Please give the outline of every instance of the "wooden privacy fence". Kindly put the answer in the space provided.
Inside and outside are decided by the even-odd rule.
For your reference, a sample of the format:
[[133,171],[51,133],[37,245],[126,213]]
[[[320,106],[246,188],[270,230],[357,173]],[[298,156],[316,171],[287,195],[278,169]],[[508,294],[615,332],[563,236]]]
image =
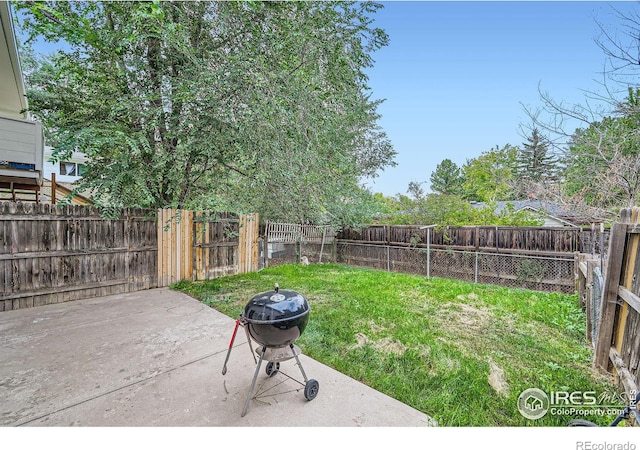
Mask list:
[[99,209],[75,205],[59,206],[47,204],[0,202],[0,312],[73,300],[166,286],[181,279],[198,280],[214,278],[221,275],[242,273],[258,269],[258,215],[235,216],[230,214],[210,215],[191,211],[163,210],[122,209],[116,217],[105,219]]
[[517,227],[483,226],[439,227],[434,225],[428,226],[413,225],[409,226],[387,225],[374,225],[359,230],[347,229],[340,232],[337,237],[340,241],[387,245],[420,247],[429,244],[433,249],[470,250],[490,252],[543,253],[602,253],[608,242],[608,231],[595,226],[584,228],[552,227]]
[[640,359],[640,209],[634,208],[621,211],[621,222],[613,224],[605,273],[600,312],[595,345],[595,365],[604,369],[613,370],[629,395],[637,391]]
[[182,210],[160,209],[158,215],[158,286],[163,287],[184,279],[203,280],[215,278],[219,276],[251,272],[258,270],[258,214],[253,214],[240,216],[226,213],[214,214]]
[[0,311],[29,307],[150,288],[156,286],[157,237],[154,211],[139,209],[123,209],[116,218],[104,219],[98,209],[72,205],[61,207],[47,204],[0,202]]

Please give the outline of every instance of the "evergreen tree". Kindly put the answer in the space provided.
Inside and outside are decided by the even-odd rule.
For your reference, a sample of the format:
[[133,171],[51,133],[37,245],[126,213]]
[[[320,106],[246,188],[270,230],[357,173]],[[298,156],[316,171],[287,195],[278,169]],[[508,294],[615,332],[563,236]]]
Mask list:
[[445,159],[437,166],[435,171],[430,175],[431,187],[431,191],[435,193],[449,195],[460,195],[462,191],[463,178],[459,167],[449,159]]
[[538,129],[534,128],[531,135],[527,139],[519,150],[516,160],[516,175],[517,187],[516,191],[518,195],[525,196],[531,193],[532,185],[542,183],[554,182],[557,180],[558,164],[558,160],[554,155],[549,152],[549,143],[540,133]]

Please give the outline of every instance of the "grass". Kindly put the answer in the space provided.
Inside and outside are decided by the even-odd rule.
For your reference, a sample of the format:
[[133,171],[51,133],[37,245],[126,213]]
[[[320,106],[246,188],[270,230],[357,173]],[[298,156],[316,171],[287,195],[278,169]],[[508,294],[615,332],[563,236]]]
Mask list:
[[[517,410],[517,399],[524,389],[535,387],[546,391],[595,391],[599,397],[614,398],[617,391],[608,380],[591,369],[592,353],[585,340],[585,318],[578,305],[577,296],[521,290],[442,279],[428,279],[418,276],[328,264],[324,265],[285,265],[249,274],[220,278],[205,282],[180,282],[173,287],[236,319],[250,298],[259,292],[273,289],[274,282],[278,282],[281,288],[299,291],[306,296],[312,309],[308,327],[297,343],[307,355],[435,418],[441,426],[564,426],[573,416],[548,415],[536,421],[526,419]],[[612,417],[587,417],[604,426]]]

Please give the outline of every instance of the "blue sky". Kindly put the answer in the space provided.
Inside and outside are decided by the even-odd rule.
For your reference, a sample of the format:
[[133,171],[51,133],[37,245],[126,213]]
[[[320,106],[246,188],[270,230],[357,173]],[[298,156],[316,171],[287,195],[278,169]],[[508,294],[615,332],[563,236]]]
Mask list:
[[375,14],[375,26],[383,29],[390,35],[390,45],[374,53],[375,66],[367,71],[374,99],[387,99],[378,109],[382,116],[380,124],[387,133],[397,153],[395,168],[387,168],[378,178],[366,183],[370,190],[390,196],[406,192],[409,181],[426,182],[423,187],[428,190],[430,175],[441,161],[448,158],[459,166],[498,145],[520,145],[525,141],[519,126],[531,122],[524,111],[523,104],[534,109],[540,105],[538,87],[562,102],[584,103],[584,91],[599,91],[606,57],[595,41],[601,34],[596,21],[619,30],[621,22],[611,6],[622,11],[640,10],[636,2],[450,2],[391,1]]

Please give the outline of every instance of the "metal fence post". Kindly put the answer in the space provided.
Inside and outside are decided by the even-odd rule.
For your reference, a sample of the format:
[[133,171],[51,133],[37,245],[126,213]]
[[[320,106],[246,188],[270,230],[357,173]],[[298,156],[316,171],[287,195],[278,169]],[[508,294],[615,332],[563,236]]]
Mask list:
[[428,229],[427,232],[427,278],[430,279],[430,240],[431,242],[430,235],[430,229]]
[[478,282],[478,259],[479,255],[478,252],[475,252],[475,263],[474,276],[474,280],[477,285]]

